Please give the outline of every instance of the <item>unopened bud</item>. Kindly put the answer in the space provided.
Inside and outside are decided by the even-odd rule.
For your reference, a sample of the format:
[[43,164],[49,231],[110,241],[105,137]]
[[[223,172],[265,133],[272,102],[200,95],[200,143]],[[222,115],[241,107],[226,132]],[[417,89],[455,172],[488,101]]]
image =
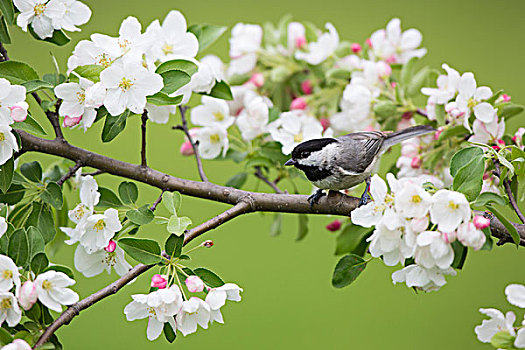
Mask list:
[[304,80],[301,84],[301,89],[304,94],[308,95],[312,93],[313,91],[313,87],[311,82],[308,78],[307,80]]
[[411,167],[415,169],[417,169],[421,167],[421,164],[422,162],[420,157],[413,157],[411,161]]
[[333,232],[338,231],[341,227],[341,221],[337,220],[332,221],[334,222],[329,223],[326,227],[327,230]]
[[320,121],[321,125],[323,128],[323,132],[327,130],[329,128],[330,124],[330,120],[327,118],[321,118]]
[[388,57],[385,59],[385,63],[386,62],[390,64],[393,64],[397,62],[397,57],[396,59],[395,55],[392,55]]
[[262,73],[255,73],[250,77],[249,81],[254,84],[258,88],[263,86],[265,81],[264,77]]
[[10,107],[12,119],[16,122],[20,122],[25,121],[27,117],[28,112],[27,114],[28,104],[25,102],[20,102],[20,103],[11,107]]
[[32,308],[32,306],[36,303],[38,295],[37,294],[36,284],[31,281],[25,281],[22,285],[17,291],[16,296],[20,304],[24,310],[28,310]]
[[511,97],[507,94],[502,94],[501,96],[504,102],[509,102],[511,101]]
[[362,49],[361,45],[357,43],[353,43],[351,46],[351,48],[352,52],[358,54]]
[[72,127],[78,125],[82,118],[82,116],[77,117],[73,117],[65,116],[63,122],[63,127]]
[[504,146],[505,146],[505,141],[501,139],[497,139],[496,141],[499,145]]
[[204,289],[204,285],[203,281],[197,276],[193,275],[188,277],[185,281],[185,283],[189,291],[193,293],[202,292]]
[[373,46],[370,38],[367,38],[365,41],[365,42],[371,49]]
[[151,283],[151,287],[155,287],[157,288],[162,289],[166,288],[167,284],[167,279],[163,276],[159,274],[154,274],[156,275],[152,276]]
[[300,49],[302,49],[305,45],[306,47],[307,42],[306,38],[304,36],[300,36],[296,38],[295,43],[296,47]]
[[490,219],[484,217],[479,215],[478,215],[473,218],[473,222],[474,226],[478,229],[482,229],[486,228],[490,226]]
[[391,82],[391,84],[390,84],[392,88],[396,88],[397,84],[397,82]]
[[435,139],[433,140],[438,140],[440,136],[443,131],[443,127],[439,127],[436,132],[435,131],[433,138]]
[[453,231],[449,233],[444,232],[442,233],[444,241],[447,243],[451,243],[455,241],[457,237],[456,231]]
[[180,153],[185,156],[190,156],[194,154],[194,151],[190,141],[186,141],[181,145],[180,149]]
[[290,106],[290,110],[302,110],[306,109],[307,105],[306,101],[304,98],[300,97],[293,99]]
[[112,240],[110,240],[108,245],[103,249],[106,251],[110,253],[114,252],[116,248],[116,242]]
[[211,248],[214,244],[215,243],[211,240],[208,240],[204,242],[203,241],[202,245],[207,248]]
[[496,145],[493,145],[492,148],[497,151],[500,151],[501,150],[500,146]]

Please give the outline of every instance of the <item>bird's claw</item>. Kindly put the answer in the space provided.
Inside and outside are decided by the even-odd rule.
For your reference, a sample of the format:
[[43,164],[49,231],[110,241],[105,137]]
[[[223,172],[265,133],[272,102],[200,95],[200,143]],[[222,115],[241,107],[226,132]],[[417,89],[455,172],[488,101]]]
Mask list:
[[360,198],[359,205],[359,207],[367,204],[370,199],[371,199],[370,195],[366,192],[365,193],[364,192]]
[[312,209],[314,204],[317,204],[320,198],[321,198],[326,195],[321,189],[318,189],[315,193],[308,197],[307,199],[310,204],[310,208]]

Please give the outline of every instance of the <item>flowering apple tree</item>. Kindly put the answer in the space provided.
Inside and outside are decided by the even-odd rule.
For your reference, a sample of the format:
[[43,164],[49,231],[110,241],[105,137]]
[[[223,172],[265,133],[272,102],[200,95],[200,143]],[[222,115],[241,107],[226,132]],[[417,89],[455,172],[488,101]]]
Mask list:
[[[281,233],[281,212],[297,213],[300,241],[308,232],[308,214],[331,214],[347,218],[330,222],[326,229],[338,232],[335,254],[342,255],[333,272],[333,287],[340,288],[351,284],[373,259],[398,268],[391,280],[422,291],[438,290],[462,268],[469,251],[486,250],[507,243],[525,247],[525,219],[519,207],[524,203],[525,174],[524,127],[512,132],[504,124],[524,110],[506,94],[478,85],[472,72],[461,73],[444,63],[441,70],[421,65],[419,60],[427,53],[418,29],[401,30],[400,19],[394,19],[361,43],[341,40],[334,25],[327,23],[323,29],[284,16],[277,25],[237,24],[231,29],[229,62],[206,52],[213,42],[226,32],[227,27],[195,24],[188,26],[184,15],[175,10],[144,28],[134,16],[124,19],[116,36],[96,33],[76,44],[65,68],[40,76],[29,64],[10,59],[6,46],[11,43],[9,32],[15,24],[35,38],[56,45],[66,45],[70,40],[64,31],[76,31],[91,18],[91,9],[77,0],[1,0],[0,5],[0,307],[0,341],[6,349],[63,348],[54,332],[91,306],[147,273],[152,273],[143,294],[132,295],[123,312],[128,321],[148,319],[146,335],[152,341],[163,333],[168,342],[223,321],[221,310],[229,301],[240,301],[242,289],[236,283],[227,283],[210,269],[190,260],[193,251],[214,246],[209,239],[188,249],[187,244],[208,231],[248,212],[274,212],[271,234]],[[392,131],[422,123],[436,128],[434,134],[403,142],[395,164],[381,164],[385,177],[373,175],[369,190],[373,199],[361,207],[351,188],[346,193],[332,192],[311,206],[306,195],[299,195],[296,184],[306,180],[300,172],[283,166],[295,146],[304,141],[365,130]],[[186,135],[179,152],[195,158],[201,182],[182,179],[155,170],[148,165],[146,137],[148,123],[169,124]],[[94,123],[103,123],[101,142],[108,143],[124,132],[129,118],[141,119],[140,163],[131,164],[72,145],[64,136],[63,128],[78,128],[89,134]],[[492,309],[480,309],[491,318],[475,329],[480,340],[501,348],[525,348],[525,333],[513,326],[515,316]],[[198,226],[182,212],[182,196],[192,196],[228,204],[232,207]],[[80,300],[83,291],[75,290],[75,272],[90,278],[114,270],[121,278]],[[239,165],[235,174],[223,185],[209,181],[202,160],[230,159]],[[58,266],[51,259],[62,244],[75,245],[74,266]],[[161,225],[166,234],[163,240],[133,236],[147,225]],[[160,189],[158,198],[139,203],[137,181]],[[524,286],[511,285],[506,290],[510,303],[525,308]],[[95,178],[104,172],[124,179],[116,189],[100,186]],[[267,186],[271,193],[254,192],[245,184],[251,175]],[[46,165],[30,157],[35,152],[55,156],[59,160]],[[47,135],[41,123],[50,123],[55,135]],[[63,194],[74,193],[77,202],[68,204]],[[29,99],[36,101],[35,110],[29,109]]]

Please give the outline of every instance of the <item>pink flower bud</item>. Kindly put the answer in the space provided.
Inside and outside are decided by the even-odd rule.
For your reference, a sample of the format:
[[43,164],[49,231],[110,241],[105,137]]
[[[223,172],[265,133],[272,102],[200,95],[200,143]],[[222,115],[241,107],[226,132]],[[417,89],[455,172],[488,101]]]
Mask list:
[[504,140],[500,139],[497,139],[496,141],[499,145],[504,146],[505,146],[505,144]]
[[334,222],[329,223],[326,227],[327,230],[333,232],[338,231],[341,227],[341,221],[337,220],[332,221]]
[[263,86],[265,81],[264,77],[262,73],[255,73],[250,77],[249,81],[254,84],[258,88]]
[[72,127],[76,125],[78,125],[82,118],[82,116],[78,117],[73,117],[65,116],[63,122],[63,127]]
[[24,121],[27,117],[27,112],[28,106],[26,102],[22,102],[17,105],[10,107],[12,119],[16,122],[20,122]]
[[300,49],[302,49],[305,45],[306,47],[307,42],[306,38],[304,36],[300,36],[296,38],[295,43],[296,47]]
[[352,52],[358,54],[362,49],[361,45],[358,43],[353,43],[351,46],[351,48]]
[[301,89],[304,94],[308,95],[312,93],[313,91],[313,87],[311,82],[308,78],[307,80],[304,80],[301,84]]
[[180,153],[185,156],[190,156],[194,154],[193,148],[190,141],[186,141],[181,145],[180,149]]
[[492,176],[491,175],[489,172],[485,172],[483,176],[483,180],[487,180],[488,179]]
[[402,119],[411,119],[413,116],[413,112],[409,111],[405,112],[402,115]]
[[104,248],[105,251],[110,252],[110,253],[115,251],[116,247],[116,242],[112,240],[110,240],[108,246]]
[[420,157],[413,157],[411,161],[411,167],[415,169],[420,168],[422,162]]
[[302,110],[306,109],[307,105],[306,101],[304,98],[300,97],[293,99],[290,106],[290,110]]
[[435,133],[434,132],[434,137],[433,135],[434,140],[438,140],[440,136],[444,129],[442,128],[444,127],[439,127]]
[[478,215],[473,218],[473,222],[474,226],[478,229],[482,229],[486,228],[490,226],[490,219],[484,217],[479,215]]
[[385,59],[385,63],[386,62],[390,64],[393,64],[397,62],[397,57],[396,59],[395,55],[392,55],[388,57]]
[[375,131],[375,128],[371,125],[370,125],[366,127],[364,131]]
[[492,148],[497,151],[500,151],[502,149],[497,145],[493,145]]
[[155,274],[152,278],[151,283],[151,287],[155,287],[161,289],[162,289],[166,288],[167,284],[167,281],[165,277],[159,274]]
[[327,130],[330,125],[330,120],[327,118],[322,118],[321,117],[320,122],[323,128],[323,132]]
[[507,94],[502,94],[501,96],[504,102],[508,102],[511,101],[511,97]]
[[185,281],[185,283],[189,291],[193,293],[202,292],[204,289],[204,285],[203,281],[197,276],[193,275],[188,277]]
[[390,84],[392,88],[396,88],[397,84],[397,82],[391,82],[391,84]]
[[211,248],[214,244],[215,243],[211,240],[208,240],[204,242],[203,243],[202,245],[207,248]]
[[373,46],[370,38],[367,38],[365,41],[365,42],[371,49]]
[[451,243],[455,241],[457,237],[456,231],[454,231],[449,233],[443,232],[442,235],[443,238],[446,243]]
[[20,305],[22,306],[24,310],[28,310],[32,308],[32,306],[36,303],[38,295],[37,294],[36,284],[31,281],[25,281],[22,285],[17,291],[16,296],[18,300]]

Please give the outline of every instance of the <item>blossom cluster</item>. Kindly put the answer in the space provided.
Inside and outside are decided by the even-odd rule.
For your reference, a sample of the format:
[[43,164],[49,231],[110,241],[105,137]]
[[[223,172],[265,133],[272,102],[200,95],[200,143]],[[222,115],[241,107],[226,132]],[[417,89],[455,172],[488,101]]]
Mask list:
[[12,157],[13,153],[18,151],[18,143],[12,131],[11,125],[16,122],[21,122],[25,120],[27,116],[28,105],[26,101],[26,87],[19,85],[13,85],[7,80],[3,78],[0,78],[0,161],[0,165],[4,164]]
[[158,338],[167,323],[172,328],[173,332],[180,331],[184,336],[197,332],[197,325],[206,330],[209,324],[215,322],[224,323],[220,309],[224,306],[227,300],[241,301],[240,292],[243,290],[233,283],[227,283],[215,288],[208,287],[197,275],[191,275],[186,278],[185,283],[187,290],[192,293],[199,293],[206,290],[206,296],[204,300],[195,296],[188,298],[183,294],[182,285],[173,284],[168,287],[169,276],[157,274],[153,276],[151,286],[156,289],[148,294],[137,294],[132,296],[133,301],[125,307],[124,312],[128,321],[148,318],[147,337],[150,341]]
[[473,216],[469,203],[462,193],[441,189],[432,194],[427,191],[424,186],[433,180],[424,176],[396,179],[390,172],[387,176],[390,192],[386,183],[377,174],[372,177],[370,188],[373,201],[352,211],[351,218],[353,223],[365,227],[375,226],[373,233],[367,240],[370,244],[369,253],[374,257],[381,257],[387,266],[404,265],[408,259],[414,262],[392,274],[393,283],[405,282],[408,287],[416,287],[426,291],[437,290],[446,283],[444,275],[456,275],[452,266],[455,256],[453,243],[457,241],[463,246],[479,250],[485,245],[486,235],[480,230],[489,226],[490,221],[480,216]]

